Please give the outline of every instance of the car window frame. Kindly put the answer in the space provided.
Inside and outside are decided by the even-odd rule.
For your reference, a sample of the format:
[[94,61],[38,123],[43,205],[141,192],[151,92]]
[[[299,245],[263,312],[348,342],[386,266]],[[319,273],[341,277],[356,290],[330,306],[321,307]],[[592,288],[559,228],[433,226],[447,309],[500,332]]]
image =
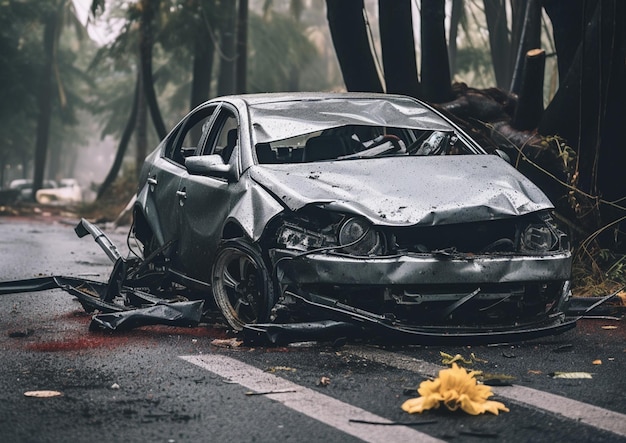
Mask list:
[[234,117],[236,121],[237,137],[237,142],[228,160],[224,164],[229,164],[233,167],[237,177],[239,177],[241,169],[241,139],[242,135],[241,126],[241,118],[237,108],[227,103],[222,102],[216,109],[209,130],[206,135],[202,149],[198,151],[197,155],[220,155],[215,153],[217,142],[223,132],[224,126],[229,117]]
[[167,142],[163,154],[163,158],[181,167],[185,166],[185,157],[181,150],[185,139],[191,130],[200,122],[208,118],[206,124],[208,129],[202,133],[195,148],[194,154],[197,154],[206,141],[208,134],[211,130],[212,126],[220,107],[214,103],[210,103],[205,106],[196,109],[188,114],[180,123],[170,136]]

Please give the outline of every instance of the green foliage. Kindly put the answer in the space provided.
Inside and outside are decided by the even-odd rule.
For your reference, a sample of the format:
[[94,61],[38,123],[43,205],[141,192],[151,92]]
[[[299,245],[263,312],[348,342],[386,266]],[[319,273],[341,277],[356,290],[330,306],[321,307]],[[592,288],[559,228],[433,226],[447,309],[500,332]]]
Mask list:
[[475,87],[491,87],[495,82],[491,57],[488,47],[469,47],[458,48],[457,53],[456,62],[457,74],[466,79],[465,82]]
[[291,17],[279,14],[272,14],[266,19],[256,14],[250,14],[249,23],[250,34],[249,38],[248,87],[250,92],[265,92],[293,90],[292,76],[295,72],[299,73],[300,80],[297,88],[301,90],[323,90],[329,87],[328,81],[323,71],[325,65],[313,45],[303,33],[302,26]]

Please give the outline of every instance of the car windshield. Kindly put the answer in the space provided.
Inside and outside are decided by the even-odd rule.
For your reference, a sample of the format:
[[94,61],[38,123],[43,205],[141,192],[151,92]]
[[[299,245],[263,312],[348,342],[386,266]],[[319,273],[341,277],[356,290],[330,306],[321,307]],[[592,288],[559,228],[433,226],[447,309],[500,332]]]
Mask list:
[[472,154],[477,152],[463,143],[455,133],[455,128],[433,111],[410,99],[399,98],[387,99],[346,99],[300,100],[252,104],[249,109],[255,135],[258,163],[295,163],[332,160],[344,160],[403,155],[437,155]]

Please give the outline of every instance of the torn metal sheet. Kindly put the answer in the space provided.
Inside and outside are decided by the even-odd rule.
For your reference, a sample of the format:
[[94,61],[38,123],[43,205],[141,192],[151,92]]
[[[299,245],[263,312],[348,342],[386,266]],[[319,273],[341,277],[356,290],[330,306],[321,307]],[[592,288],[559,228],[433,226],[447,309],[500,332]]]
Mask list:
[[[328,298],[309,294],[307,298],[288,292],[289,296],[308,306],[311,310],[335,319],[340,324],[347,322],[359,327],[362,332],[361,337],[374,337],[381,340],[402,343],[417,343],[431,345],[455,345],[504,343],[528,340],[562,333],[574,328],[579,317],[575,317],[558,314],[553,315],[543,321],[506,327],[490,326],[486,325],[475,328],[449,325],[441,326],[420,326],[403,323],[392,316],[380,315],[340,303]],[[284,325],[247,325],[243,328],[248,339],[263,337],[263,332],[268,343],[278,340],[286,341],[292,337],[289,323]],[[322,329],[336,327],[331,321],[330,324],[316,323],[310,328],[318,335],[328,334]],[[308,324],[305,323],[300,329],[306,329]]]
[[202,318],[204,300],[197,300],[195,301],[157,304],[153,306],[126,311],[94,315],[90,329],[94,329],[98,328],[122,331],[142,326],[155,325],[180,326],[185,327],[196,327]]
[[[61,289],[76,297],[87,313],[97,312],[92,318],[92,327],[115,330],[126,330],[137,327],[160,324],[174,326],[196,326],[200,321],[203,312],[204,300],[168,303],[164,299],[156,300],[143,292],[126,289],[133,299],[144,303],[145,307],[129,306],[104,300],[108,293],[108,284],[79,278],[59,276],[52,276],[16,281],[0,282],[0,295],[9,294]],[[152,306],[145,306],[145,303],[153,303]]]

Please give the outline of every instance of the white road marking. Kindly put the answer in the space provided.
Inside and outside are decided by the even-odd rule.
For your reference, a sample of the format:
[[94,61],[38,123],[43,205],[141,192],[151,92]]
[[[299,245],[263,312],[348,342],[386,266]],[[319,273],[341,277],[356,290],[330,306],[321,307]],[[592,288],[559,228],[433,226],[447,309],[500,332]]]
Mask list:
[[392,423],[388,419],[381,417],[308,388],[296,384],[224,355],[208,355],[182,356],[180,358],[256,392],[296,391],[270,394],[264,396],[284,405],[289,408],[348,434],[367,442],[378,443],[405,443],[409,441],[428,442],[441,442],[443,441],[405,426],[391,426],[356,423],[348,420],[360,420],[387,423]]
[[[534,389],[517,385],[512,386],[492,387],[493,394],[520,404],[534,407],[622,436],[626,437],[626,414],[616,412],[557,395]],[[392,352],[375,349],[348,346],[343,349],[348,353],[366,359],[401,369],[419,373],[424,376],[433,377],[437,376],[439,371],[446,368],[421,360],[397,354]]]

